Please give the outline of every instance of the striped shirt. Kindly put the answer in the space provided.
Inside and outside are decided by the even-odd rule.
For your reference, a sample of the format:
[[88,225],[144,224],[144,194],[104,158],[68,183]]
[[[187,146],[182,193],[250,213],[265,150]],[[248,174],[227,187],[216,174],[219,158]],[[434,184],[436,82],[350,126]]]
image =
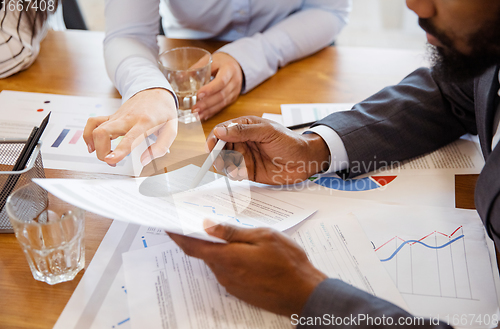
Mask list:
[[5,78],[14,74],[27,68],[35,61],[40,49],[40,43],[45,36],[48,29],[47,24],[41,24],[36,20],[40,18],[35,18],[35,24],[42,27],[35,33],[33,21],[25,11],[10,10],[8,5],[3,5],[0,11],[0,78]]

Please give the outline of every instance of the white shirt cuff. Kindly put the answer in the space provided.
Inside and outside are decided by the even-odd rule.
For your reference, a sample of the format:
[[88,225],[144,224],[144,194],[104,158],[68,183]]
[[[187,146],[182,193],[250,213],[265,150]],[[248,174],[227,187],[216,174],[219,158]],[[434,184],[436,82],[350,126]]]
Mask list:
[[324,140],[328,147],[330,152],[330,165],[328,169],[325,173],[329,173],[336,172],[343,170],[348,169],[349,165],[349,159],[347,154],[346,149],[342,140],[335,130],[327,126],[323,125],[320,125],[309,129],[305,132],[310,132],[314,133],[318,135]]

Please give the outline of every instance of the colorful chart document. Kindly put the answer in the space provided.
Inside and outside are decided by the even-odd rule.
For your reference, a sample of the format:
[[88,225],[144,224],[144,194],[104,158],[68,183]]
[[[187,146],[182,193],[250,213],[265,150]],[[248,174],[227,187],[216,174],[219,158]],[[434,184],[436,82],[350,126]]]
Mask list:
[[[191,329],[206,328],[292,328],[290,318],[276,315],[243,302],[232,296],[219,284],[210,269],[200,260],[185,255],[179,247],[172,242],[154,247],[142,249],[124,254],[123,258],[130,314],[131,327],[135,329],[144,328],[187,328]],[[341,279],[359,288],[406,308],[404,301],[387,274],[371,250],[370,244],[353,215],[333,220],[316,220],[305,223],[292,237],[304,247],[312,263],[331,277]]]
[[[47,114],[51,111],[51,117],[48,125],[41,139],[42,143],[42,155],[45,168],[73,170],[87,172],[107,173],[134,176],[138,176],[143,168],[139,158],[146,148],[148,143],[153,144],[153,140],[144,141],[128,156],[118,163],[116,167],[111,167],[102,161],[98,160],[95,153],[89,154],[85,143],[82,137],[85,126],[89,118],[99,116],[108,116],[114,113],[121,105],[121,99],[70,96],[10,91],[5,90],[0,93],[0,137],[26,139],[34,125],[38,125]],[[111,148],[114,149],[122,139],[119,138],[112,141]]]
[[[388,272],[409,306],[417,315],[429,317],[438,317],[443,320],[456,318],[466,314],[473,314],[491,317],[499,311],[494,280],[494,275],[498,276],[498,271],[493,271],[483,225],[476,211],[431,207],[411,207],[378,205],[376,209],[358,208],[355,213],[372,243],[373,249]],[[478,323],[473,320],[466,323],[451,323],[456,326],[483,328],[491,327],[491,323]],[[439,307],[434,304],[440,300]]]

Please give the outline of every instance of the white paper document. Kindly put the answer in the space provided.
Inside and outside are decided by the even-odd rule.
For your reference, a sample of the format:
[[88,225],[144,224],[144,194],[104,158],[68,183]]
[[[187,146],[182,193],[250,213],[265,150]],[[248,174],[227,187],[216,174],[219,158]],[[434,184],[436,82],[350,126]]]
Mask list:
[[57,197],[82,209],[110,218],[136,224],[162,228],[170,232],[187,235],[216,242],[221,240],[210,236],[203,230],[203,222],[206,217],[218,222],[225,222],[243,227],[271,227],[281,231],[291,227],[310,216],[317,209],[289,200],[279,191],[258,187],[248,181],[238,182],[219,177],[212,173],[207,173],[204,183],[211,177],[216,180],[188,191],[184,190],[199,169],[195,165],[190,165],[182,169],[165,174],[144,178],[132,178],[109,180],[47,179],[36,179],[35,182]]
[[[38,126],[48,113],[51,112],[49,123],[41,139],[44,168],[73,170],[77,171],[107,173],[134,176],[138,176],[143,168],[140,162],[140,156],[147,146],[146,141],[134,149],[132,153],[114,167],[109,166],[105,162],[98,160],[95,153],[89,154],[82,136],[87,120],[92,117],[101,116],[110,116],[121,106],[121,99],[118,99],[57,95],[51,94],[19,92],[3,90],[0,94],[0,137],[27,139],[33,127]],[[117,138],[110,144],[113,150],[122,139]],[[147,140],[150,144],[155,141]]]
[[[375,168],[377,174],[389,174],[432,175],[448,173],[455,174],[479,174],[484,165],[484,159],[478,141],[474,136],[468,135],[464,135],[460,139],[426,155],[417,157],[400,163],[387,163],[387,166],[394,169],[381,169]],[[282,119],[273,115],[265,114],[270,119],[281,123],[286,127],[320,120],[332,113],[351,109],[355,105],[350,103],[321,103],[313,104],[281,104]],[[362,166],[365,164],[358,164]]]
[[332,113],[341,111],[350,110],[355,103],[312,103],[310,104],[281,104],[282,121],[284,126],[288,127],[311,122],[311,123],[322,119]]
[[395,174],[400,175],[424,175],[449,174],[480,174],[485,162],[476,136],[466,134],[459,139],[435,151],[428,154],[404,161],[394,165],[389,163],[389,166],[393,165],[393,168],[384,168],[377,171],[376,174],[387,175]]
[[[410,207],[377,205],[376,209],[360,208],[354,211],[372,243],[376,254],[389,273],[410,308],[416,315],[438,317],[444,321],[459,317],[463,314],[473,314],[491,317],[498,312],[498,305],[495,285],[493,277],[499,273],[492,265],[497,263],[490,258],[483,225],[476,211],[431,207]],[[490,327],[483,323],[471,322],[466,325],[459,323],[453,324],[462,327]]]
[[345,181],[335,174],[330,174],[313,177],[303,183],[282,188],[285,190],[302,194],[320,194],[335,197],[358,199],[376,201],[387,203],[409,205],[423,205],[430,206],[451,207],[455,207],[455,176],[450,174],[440,175],[425,175],[421,176],[403,175],[378,175],[376,174]]
[[91,262],[85,270],[84,274],[53,329],[114,329],[130,329],[130,317],[128,305],[128,287],[126,286],[122,263],[122,254],[130,250],[141,249],[172,241],[164,231],[151,227],[139,226],[118,221],[114,221],[105,236]]
[[278,114],[270,113],[263,113],[262,116],[262,118],[266,119],[271,120],[280,124],[283,125],[283,122],[282,115]]
[[[123,255],[131,325],[133,329],[150,328],[291,328],[290,318],[279,316],[247,304],[228,294],[218,282],[212,272],[201,260],[189,257],[173,242],[154,247],[129,252]],[[339,278],[355,286],[406,308],[404,301],[387,274],[371,250],[370,245],[353,215],[333,220],[316,220],[307,222],[291,237],[304,247],[312,263],[331,277]]]
[[[474,313],[484,318],[496,313],[498,306],[495,283],[493,277],[498,275],[496,260],[491,258],[487,246],[487,240],[482,223],[476,211],[441,207],[433,207],[390,205],[370,201],[315,194],[291,193],[293,198],[298,194],[302,201],[316,205],[318,210],[312,218],[338,218],[352,212],[358,219],[372,245],[372,249],[381,261],[390,258],[382,263],[390,274],[406,302],[412,314],[424,317],[439,317],[445,321],[461,315]],[[308,223],[307,221],[287,231],[290,234]],[[475,327],[478,323],[469,323],[469,327]]]
[[381,270],[379,262],[372,252],[372,247],[355,216],[351,213],[343,216],[316,216],[300,225],[291,236],[305,251],[309,259],[313,265],[331,278],[337,278],[373,295],[389,301],[407,310],[408,308],[396,286],[389,281],[389,277],[386,272]]

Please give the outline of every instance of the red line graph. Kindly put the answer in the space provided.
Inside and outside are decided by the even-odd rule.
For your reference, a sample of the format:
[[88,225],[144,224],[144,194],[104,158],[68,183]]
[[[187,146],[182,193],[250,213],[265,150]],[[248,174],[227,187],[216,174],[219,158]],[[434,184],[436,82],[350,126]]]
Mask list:
[[[436,233],[440,234],[446,237],[451,238],[458,230],[462,228],[462,226],[459,226],[458,228],[453,231],[454,232],[448,235],[438,231],[434,231],[423,237],[418,240],[418,241],[422,241],[428,237]],[[395,236],[374,250],[377,251],[395,239],[399,239],[403,242],[407,241],[397,236]],[[412,245],[416,243],[417,242],[411,242],[413,243],[409,243],[409,245]]]

